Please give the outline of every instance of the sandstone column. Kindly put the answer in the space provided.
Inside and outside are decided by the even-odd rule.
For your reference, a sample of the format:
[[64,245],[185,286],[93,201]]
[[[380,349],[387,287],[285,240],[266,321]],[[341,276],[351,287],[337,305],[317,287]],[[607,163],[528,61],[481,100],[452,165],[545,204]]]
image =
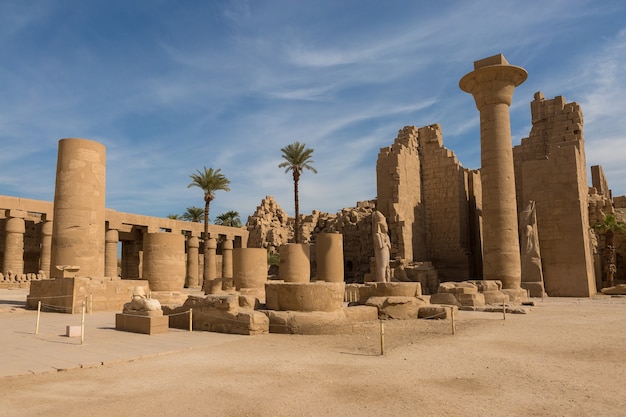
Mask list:
[[222,281],[223,289],[225,289],[233,286],[233,243],[232,239],[227,239],[222,242]]
[[199,284],[198,276],[199,268],[198,269],[199,261],[198,259],[199,255],[199,241],[198,237],[190,236],[187,240],[187,287],[197,287]]
[[5,247],[3,267],[2,272],[6,274],[10,270],[16,278],[24,273],[24,245],[25,223],[26,212],[19,210],[7,210],[7,218],[5,230]]
[[142,242],[135,240],[129,241],[122,241],[122,279],[141,279],[141,256]]
[[234,283],[237,290],[245,293],[254,294],[264,299],[264,288],[267,277],[268,266],[267,261],[267,251],[263,248],[237,248],[233,250],[233,265]]
[[280,256],[279,269],[279,279],[286,282],[309,283],[310,281],[310,244],[303,244],[289,243],[278,247]]
[[209,240],[205,240],[205,248],[204,271],[204,280],[205,282],[214,280],[217,276],[217,254],[216,256],[217,243],[216,239],[212,238],[207,239]]
[[344,282],[343,248],[343,235],[338,233],[319,233],[316,238],[317,279],[318,281],[337,282]]
[[509,65],[502,54],[474,62],[474,71],[465,75],[460,81],[459,85],[462,90],[473,95],[480,114],[481,172],[483,199],[483,279],[488,280],[501,280],[505,289],[519,289],[521,280],[521,270],[515,182],[511,140],[509,108],[515,87],[526,81],[527,73],[523,68]]
[[51,263],[51,277],[62,277],[62,272],[55,267],[61,265],[75,265],[80,267],[80,274],[84,276],[104,277],[105,204],[106,151],[103,144],[85,139],[70,138],[60,140],[59,144],[55,187]]
[[184,249],[184,236],[181,234],[167,233],[144,233],[143,256],[143,278],[148,280],[151,291],[168,291],[172,292],[181,291],[184,286],[186,265]]
[[105,276],[107,277],[114,278],[118,276],[117,267],[117,251],[119,239],[119,234],[118,230],[112,229],[108,229],[105,234]]
[[50,278],[50,270],[51,252],[52,240],[53,222],[48,220],[44,220],[41,225],[41,249],[39,263],[39,269],[43,271],[45,275],[45,277]]

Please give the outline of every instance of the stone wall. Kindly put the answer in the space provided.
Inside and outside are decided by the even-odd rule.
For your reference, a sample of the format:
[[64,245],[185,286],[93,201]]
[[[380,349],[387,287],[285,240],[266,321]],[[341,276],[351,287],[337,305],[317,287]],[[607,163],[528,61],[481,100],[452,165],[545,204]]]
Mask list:
[[418,154],[418,130],[413,126],[406,126],[398,132],[398,135],[391,146],[381,149],[379,153],[376,166],[377,182],[377,202],[378,210],[386,217],[391,236],[391,258],[399,257],[410,261],[426,259],[424,215],[422,203],[422,190],[420,176],[421,172],[420,161]]
[[515,174],[519,211],[530,200],[536,201],[538,229],[546,292],[552,296],[589,296],[596,291],[587,201],[588,189],[583,134],[583,115],[578,103],[566,103],[564,97],[560,96],[547,101],[541,93],[535,93],[535,100],[531,102],[532,128],[529,137],[522,139],[521,145],[514,147]]
[[265,248],[272,252],[277,252],[278,247],[289,242],[293,237],[293,224],[294,222],[280,206],[272,196],[266,196],[257,207],[255,212],[249,217],[245,226],[249,234],[248,236],[247,247],[256,248]]
[[[426,257],[419,260],[429,260],[435,265],[442,280],[460,281],[470,279],[470,267],[472,251],[470,241],[469,170],[463,168],[452,151],[444,147],[441,127],[437,124],[418,129],[419,152],[421,164],[422,191],[426,230],[425,246],[426,250]],[[472,188],[480,188],[479,182],[474,182]]]

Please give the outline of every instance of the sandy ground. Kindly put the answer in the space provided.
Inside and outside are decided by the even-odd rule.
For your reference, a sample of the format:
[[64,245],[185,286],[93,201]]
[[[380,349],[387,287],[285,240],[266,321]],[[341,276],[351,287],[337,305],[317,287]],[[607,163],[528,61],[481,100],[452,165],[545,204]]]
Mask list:
[[601,296],[591,299],[555,299],[537,300],[529,315],[503,315],[498,313],[460,312],[456,322],[456,334],[451,335],[451,321],[385,321],[385,354],[380,356],[379,324],[367,327],[361,335],[322,336],[272,335],[238,337],[215,346],[93,368],[0,379],[0,416],[313,416],[626,416],[626,298]]

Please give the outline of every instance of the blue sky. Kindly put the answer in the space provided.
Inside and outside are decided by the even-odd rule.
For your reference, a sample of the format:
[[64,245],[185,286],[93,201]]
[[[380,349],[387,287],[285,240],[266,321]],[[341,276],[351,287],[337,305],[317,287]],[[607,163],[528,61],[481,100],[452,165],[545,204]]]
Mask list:
[[291,175],[278,168],[281,148],[297,140],[312,148],[317,174],[305,171],[300,183],[300,211],[307,214],[315,209],[332,213],[376,196],[375,164],[380,147],[389,146],[402,126],[441,123],[445,146],[454,151],[465,168],[480,168],[479,117],[472,97],[458,88],[459,78],[471,71],[475,60],[502,52],[511,64],[525,67],[530,77],[516,89],[510,113],[514,146],[530,133],[530,102],[539,90],[549,99],[559,95],[581,104],[584,113],[587,165],[603,165],[615,197],[626,193],[626,3],[619,1],[574,0],[526,1],[482,0],[468,1],[288,1],[139,1],[0,0],[0,194],[53,201],[58,139],[76,136],[102,142],[107,148],[107,208],[159,217],[184,212],[186,207],[204,205],[199,188],[188,188],[190,174],[204,166],[218,168],[231,180],[231,192],[217,192],[210,216],[236,209],[244,222],[266,195],[271,195],[293,216],[293,185]]

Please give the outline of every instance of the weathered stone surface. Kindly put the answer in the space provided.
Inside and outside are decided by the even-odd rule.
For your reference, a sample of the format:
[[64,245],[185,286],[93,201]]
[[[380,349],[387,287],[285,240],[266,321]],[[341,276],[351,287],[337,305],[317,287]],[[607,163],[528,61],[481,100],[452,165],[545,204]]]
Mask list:
[[339,310],[328,312],[315,311],[311,312],[263,310],[270,320],[270,333],[299,334],[306,334],[310,335],[325,334],[338,334],[363,333],[363,326],[370,322],[378,320],[378,311],[376,307],[360,306],[354,307],[345,307]]
[[125,303],[131,300],[134,288],[141,285],[147,293],[149,289],[147,280],[123,280],[116,278],[94,279],[85,277],[61,278],[47,280],[31,281],[30,291],[26,301],[26,309],[36,309],[40,299],[43,304],[54,306],[61,312],[76,314],[82,312],[82,303],[86,303],[87,311],[121,311]]
[[239,295],[209,295],[205,297],[189,296],[184,305],[176,308],[163,307],[164,313],[170,316],[170,327],[185,329],[189,329],[189,315],[183,313],[193,309],[193,329],[223,333],[250,335],[269,333],[269,320],[265,314],[247,307],[240,307],[252,303],[250,299],[241,300]]
[[152,335],[153,334],[167,333],[169,326],[169,317],[165,316],[150,316],[122,314],[118,313],[116,316],[116,330]]
[[423,306],[429,304],[424,298],[399,296],[390,296],[388,297],[370,297],[364,305],[375,307],[378,309],[378,314],[380,319],[399,319],[404,320],[417,318],[418,310]]
[[408,297],[414,297],[422,295],[421,287],[420,283],[414,282],[392,282],[390,283],[368,283],[358,286],[359,292],[359,302],[363,304],[371,297],[389,297],[393,296]]
[[266,306],[267,310],[288,311],[301,311],[305,312],[318,311],[327,312],[340,310],[343,306],[344,294],[344,283],[324,282],[298,283],[291,283],[276,281],[270,281],[265,284]]
[[439,293],[430,295],[430,303],[433,304],[452,305],[459,306],[461,305],[454,294],[450,293]]
[[478,293],[478,287],[472,283],[468,282],[445,282],[440,284],[438,289],[438,293],[464,294],[474,294]]
[[506,294],[500,291],[484,291],[483,294],[485,298],[485,303],[489,305],[490,304],[501,304],[504,302],[509,302],[510,300],[508,294]]
[[279,205],[272,196],[266,196],[258,207],[253,215],[249,217],[246,224],[246,228],[249,233],[247,246],[253,248],[264,248],[276,253],[279,246],[288,243],[293,236],[293,227],[287,214]]
[[457,316],[458,312],[458,307],[455,305],[427,305],[419,307],[418,318],[423,319],[450,319],[452,314]]
[[484,294],[480,293],[470,294],[463,293],[461,294],[457,294],[457,298],[459,302],[462,306],[485,306],[485,298]]
[[612,287],[604,288],[600,291],[604,294],[611,295],[626,295],[626,284],[619,284]]

